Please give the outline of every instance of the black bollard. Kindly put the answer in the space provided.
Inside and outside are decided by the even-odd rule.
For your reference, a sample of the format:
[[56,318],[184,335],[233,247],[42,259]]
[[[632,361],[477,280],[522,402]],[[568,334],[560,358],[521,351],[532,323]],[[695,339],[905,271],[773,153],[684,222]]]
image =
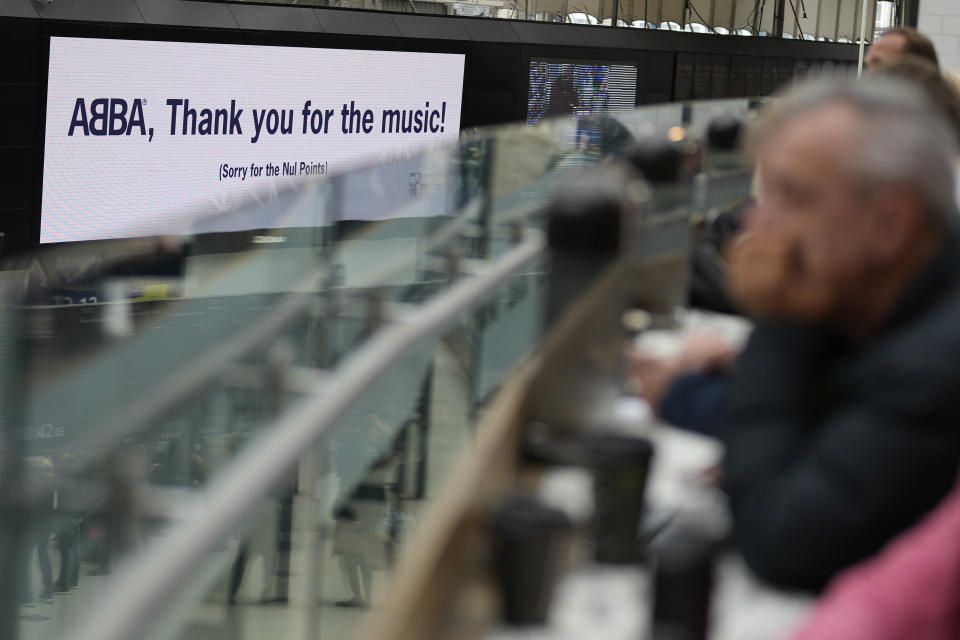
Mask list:
[[559,186],[548,208],[548,238],[551,260],[545,325],[549,327],[596,279],[617,257],[621,245],[622,201],[618,175],[607,169],[584,170],[571,177]]
[[647,439],[616,434],[593,434],[586,438],[584,444],[585,454],[593,470],[595,503],[594,516],[595,561],[605,563],[630,563],[639,561],[641,551],[638,537],[648,473],[653,451],[651,443]]
[[676,182],[681,179],[683,171],[683,151],[679,145],[664,138],[655,137],[638,140],[627,153],[627,160],[645,179],[653,185]]
[[560,571],[564,550],[573,526],[566,515],[530,497],[518,496],[506,500],[493,512],[492,525],[494,537],[494,568],[500,588],[503,617],[508,624],[520,626],[541,625],[545,622],[553,589]]
[[726,115],[715,118],[708,126],[706,136],[710,151],[730,152],[735,151],[739,145],[744,124],[742,120],[732,115]]
[[655,555],[656,566],[654,579],[653,632],[653,640],[707,640],[709,613],[714,570],[715,542],[711,537],[695,528],[688,526],[672,532],[659,546]]

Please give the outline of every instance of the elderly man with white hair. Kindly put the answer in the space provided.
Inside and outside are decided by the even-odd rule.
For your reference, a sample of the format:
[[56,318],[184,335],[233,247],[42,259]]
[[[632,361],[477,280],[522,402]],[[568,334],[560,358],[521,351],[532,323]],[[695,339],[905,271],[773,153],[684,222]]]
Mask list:
[[752,142],[760,194],[731,255],[730,291],[757,323],[750,339],[738,358],[703,342],[673,361],[638,358],[633,370],[650,402],[667,418],[700,396],[720,398],[713,432],[726,444],[725,483],[734,516],[736,541],[748,564],[762,577],[782,584],[818,588],[840,569],[874,553],[891,537],[910,526],[950,490],[960,462],[960,238],[956,233],[952,137],[941,120],[911,86],[887,79],[869,79],[850,85],[804,86],[782,99],[757,125]]

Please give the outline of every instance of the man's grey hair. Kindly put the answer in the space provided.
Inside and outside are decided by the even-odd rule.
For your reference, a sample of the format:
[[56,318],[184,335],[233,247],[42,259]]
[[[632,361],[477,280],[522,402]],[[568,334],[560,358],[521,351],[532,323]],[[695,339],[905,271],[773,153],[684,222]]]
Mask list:
[[902,79],[870,77],[854,82],[815,82],[797,86],[771,105],[753,129],[749,147],[754,151],[785,124],[796,117],[833,105],[844,105],[857,113],[857,129],[852,137],[854,145],[847,157],[849,175],[854,187],[866,196],[883,185],[905,186],[914,190],[923,198],[932,222],[942,226],[953,224],[956,217],[955,138],[945,120],[914,85]]

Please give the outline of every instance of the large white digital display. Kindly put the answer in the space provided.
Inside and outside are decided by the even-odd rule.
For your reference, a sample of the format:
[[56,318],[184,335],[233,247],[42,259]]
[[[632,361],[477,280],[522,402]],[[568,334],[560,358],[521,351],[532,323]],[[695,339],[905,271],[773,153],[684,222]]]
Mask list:
[[51,37],[50,47],[40,243],[124,237],[161,233],[197,217],[230,210],[245,199],[309,177],[339,172],[356,163],[392,157],[410,148],[458,139],[464,66],[464,55],[194,43]]

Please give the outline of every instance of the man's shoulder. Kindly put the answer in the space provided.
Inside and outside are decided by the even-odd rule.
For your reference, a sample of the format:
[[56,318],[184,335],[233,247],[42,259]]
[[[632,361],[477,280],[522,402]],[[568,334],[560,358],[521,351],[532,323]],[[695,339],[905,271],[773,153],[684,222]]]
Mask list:
[[881,335],[864,349],[860,357],[855,358],[848,372],[851,377],[870,387],[871,393],[885,404],[910,405],[920,408],[927,404],[931,410],[950,404],[960,415],[960,278],[957,278],[929,308],[895,330]]
[[960,363],[947,360],[944,356],[955,351],[960,351],[960,274],[957,274],[937,298],[929,307],[891,334],[889,340],[880,340],[878,345],[881,351],[889,350],[892,354],[913,359],[911,354],[920,353],[931,356],[928,361],[932,364],[941,364],[948,368],[960,370]]

